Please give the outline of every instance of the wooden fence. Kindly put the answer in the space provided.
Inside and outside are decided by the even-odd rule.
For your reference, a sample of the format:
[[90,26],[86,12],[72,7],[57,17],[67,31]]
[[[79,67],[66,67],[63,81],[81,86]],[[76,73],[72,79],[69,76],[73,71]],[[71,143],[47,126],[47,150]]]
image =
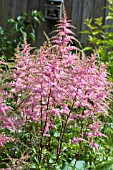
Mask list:
[[[107,15],[107,10],[102,8],[107,4],[107,0],[64,0],[64,1],[68,16],[69,19],[71,19],[72,23],[76,28],[75,34],[76,32],[77,37],[79,37],[80,41],[84,43],[86,42],[86,36],[84,35],[79,34],[79,31],[87,29],[84,23],[84,21],[86,18],[90,18],[103,17],[105,20],[106,13]],[[6,23],[7,19],[11,18],[15,18],[19,15],[20,15],[24,12],[26,12],[36,9],[43,12],[44,14],[44,5],[46,2],[46,0],[0,0],[0,26],[6,27]],[[40,46],[44,40],[45,38],[43,34],[43,30],[44,31],[48,34],[49,33],[55,29],[56,21],[48,20],[42,23],[43,24],[37,26],[37,46]]]

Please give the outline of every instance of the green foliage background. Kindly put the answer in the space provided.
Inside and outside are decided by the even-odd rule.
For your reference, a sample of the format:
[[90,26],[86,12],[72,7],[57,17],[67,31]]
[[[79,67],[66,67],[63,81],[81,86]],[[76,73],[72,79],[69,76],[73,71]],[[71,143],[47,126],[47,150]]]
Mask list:
[[15,50],[20,42],[23,42],[23,39],[26,38],[28,43],[35,45],[36,41],[36,30],[37,24],[41,24],[41,21],[44,21],[43,13],[39,11],[35,10],[31,11],[33,12],[26,13],[28,12],[21,14],[23,15],[19,16],[15,19],[11,18],[7,20],[7,25],[8,29],[2,29],[4,28],[0,27],[0,57],[6,61],[9,62],[13,60],[14,60],[14,56]]

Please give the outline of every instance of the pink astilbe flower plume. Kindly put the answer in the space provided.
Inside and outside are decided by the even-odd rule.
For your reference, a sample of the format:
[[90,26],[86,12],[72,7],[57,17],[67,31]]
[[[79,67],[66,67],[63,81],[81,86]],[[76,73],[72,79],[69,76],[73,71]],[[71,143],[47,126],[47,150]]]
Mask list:
[[[109,98],[111,89],[108,79],[105,65],[99,61],[96,60],[96,54],[94,54],[90,57],[85,57],[81,50],[75,47],[71,42],[76,41],[73,33],[70,28],[72,27],[65,14],[61,21],[59,22],[57,31],[57,35],[53,37],[49,43],[45,43],[40,49],[32,54],[31,53],[32,48],[26,42],[23,48],[17,53],[16,58],[16,69],[12,71],[12,76],[13,80],[10,84],[11,88],[12,88],[11,93],[12,96],[16,96],[15,104],[17,105],[15,112],[19,113],[17,117],[12,118],[10,119],[17,122],[18,119],[17,130],[19,122],[21,127],[29,122],[38,122],[38,125],[40,125],[39,133],[46,137],[48,130],[52,130],[52,128],[56,128],[54,120],[56,116],[59,120],[60,123],[63,118],[66,126],[69,124],[74,128],[77,127],[80,120],[85,122],[86,127],[78,134],[76,134],[76,130],[74,130],[74,137],[73,141],[78,142],[81,140],[82,142],[91,141],[95,136],[100,137],[105,136],[98,131],[102,125],[100,121],[99,126],[96,125],[99,120],[99,115],[107,115],[107,111],[109,102]],[[9,118],[3,120],[4,124],[9,130]],[[74,54],[72,50],[78,50],[78,54]],[[93,140],[93,144],[97,149],[97,146]],[[16,126],[13,122],[12,126]]]

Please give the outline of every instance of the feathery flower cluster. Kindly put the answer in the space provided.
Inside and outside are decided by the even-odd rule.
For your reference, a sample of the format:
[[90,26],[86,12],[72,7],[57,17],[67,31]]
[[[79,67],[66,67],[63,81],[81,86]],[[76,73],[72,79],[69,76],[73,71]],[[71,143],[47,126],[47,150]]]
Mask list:
[[[54,117],[57,116],[60,123],[61,118],[65,119],[66,125],[70,124],[71,127],[71,122],[74,122],[73,128],[79,127],[79,121],[81,120],[85,122],[85,126],[80,133],[79,136],[75,135],[73,142],[90,140],[92,142],[91,147],[98,147],[94,141],[95,136],[100,137],[104,135],[99,132],[99,129],[102,125],[99,119],[100,115],[107,115],[108,104],[110,92],[110,84],[107,77],[106,69],[104,64],[96,60],[96,54],[94,54],[90,57],[86,57],[80,50],[73,46],[72,41],[77,41],[74,36],[70,28],[72,27],[65,14],[64,15],[63,19],[59,22],[57,31],[57,35],[52,38],[50,42],[46,43],[41,47],[39,51],[35,51],[32,55],[31,52],[32,48],[25,42],[23,49],[19,50],[16,56],[16,68],[13,72],[13,81],[9,84],[12,88],[11,93],[12,96],[15,96],[16,109],[11,112],[17,112],[19,116],[12,116],[8,117],[5,113],[2,118],[3,125],[7,128],[11,130],[17,129],[22,126],[31,121],[36,122],[36,121],[40,124],[45,123],[45,125],[42,133],[46,136],[49,129],[55,128]],[[78,50],[78,54],[73,53],[73,50]]]
[[[6,116],[8,120],[7,113],[10,109],[10,107],[5,104],[3,100],[3,95],[4,93],[2,89],[1,88],[0,97],[0,123],[2,121],[4,116]],[[1,133],[0,136],[0,146],[2,146],[8,142],[9,141],[13,139],[10,137],[8,137],[4,135]],[[4,62],[0,62],[0,66],[2,64],[6,64]],[[0,129],[1,131],[2,127],[0,124]],[[6,125],[7,127],[7,124]]]

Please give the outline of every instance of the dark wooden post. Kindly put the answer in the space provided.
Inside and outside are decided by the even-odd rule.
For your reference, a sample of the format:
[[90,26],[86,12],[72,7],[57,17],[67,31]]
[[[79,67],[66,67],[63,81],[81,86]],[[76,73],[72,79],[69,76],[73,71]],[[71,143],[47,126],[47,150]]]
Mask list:
[[4,22],[4,0],[1,0],[0,3],[0,26],[3,26]]

